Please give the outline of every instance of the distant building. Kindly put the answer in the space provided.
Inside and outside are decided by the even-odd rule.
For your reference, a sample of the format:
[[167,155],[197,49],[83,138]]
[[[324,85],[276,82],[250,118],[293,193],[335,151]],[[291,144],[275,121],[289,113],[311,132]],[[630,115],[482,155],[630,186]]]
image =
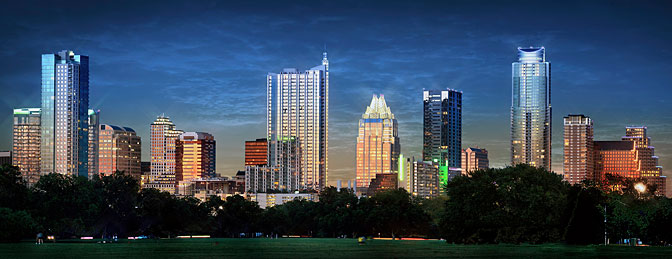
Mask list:
[[94,176],[99,174],[99,152],[99,136],[100,114],[100,110],[95,110],[89,109],[88,112],[88,176],[91,180]]
[[12,165],[12,155],[11,151],[0,151],[0,166],[5,165]]
[[249,193],[245,195],[246,199],[252,201],[257,202],[260,208],[264,209],[275,206],[283,204],[296,199],[302,200],[313,201],[318,201],[318,193]]
[[439,172],[439,167],[431,162],[416,161],[415,158],[408,158],[404,159],[402,154],[400,160],[399,187],[406,189],[410,194],[414,196],[428,199],[431,198],[438,197],[440,192]]
[[302,156],[300,160],[301,166],[300,170],[302,174],[300,184],[309,189],[321,190],[327,184],[328,152],[328,125],[329,103],[329,64],[326,51],[323,55],[322,64],[305,71],[300,71],[293,68],[287,68],[279,73],[269,73],[266,78],[267,82],[267,136],[269,143],[269,166],[275,166],[279,145],[284,138],[293,137],[302,145]]
[[478,170],[484,170],[489,168],[488,151],[483,148],[476,148],[470,147],[462,151],[461,168],[463,173],[472,172]]
[[367,194],[369,197],[379,192],[386,190],[397,189],[397,174],[393,173],[387,174],[376,174],[375,178],[371,179],[371,183],[367,189]]
[[268,143],[266,138],[260,138],[262,139],[257,139],[253,141],[245,141],[245,166],[253,166],[258,165],[262,166],[264,165],[268,165]]
[[178,193],[183,194],[183,189],[190,184],[190,180],[214,177],[216,174],[216,142],[214,138],[211,134],[202,132],[186,132],[179,135],[176,144],[176,169],[175,174],[176,186]]
[[448,181],[449,176],[448,174],[448,167],[461,168],[461,152],[462,148],[461,144],[462,128],[462,92],[450,89],[445,90],[423,90],[423,161],[431,161],[436,165],[445,169],[439,171],[440,182],[445,185]]
[[168,117],[162,116],[158,116],[156,120],[151,124],[150,131],[150,141],[151,169],[149,176],[144,179],[142,186],[144,188],[153,188],[168,192],[175,195],[176,143],[178,136],[184,132],[175,129],[175,125]]
[[149,174],[151,171],[151,162],[149,162],[141,161],[141,174],[144,175],[149,175]]
[[374,95],[371,102],[359,122],[359,131],[357,139],[356,152],[356,179],[358,188],[368,188],[372,178],[375,178],[377,174],[389,174],[398,172],[398,159],[400,152],[400,141],[398,135],[398,130],[397,121],[386,104],[383,94],[379,98]]
[[551,85],[550,62],[546,61],[544,47],[538,48],[534,47],[524,48],[518,47],[518,61],[512,63],[512,96],[511,119],[511,165],[528,164],[535,167],[542,167],[551,171],[551,124],[552,120],[551,99]]
[[284,137],[283,139],[277,140],[275,150],[274,157],[270,166],[247,166],[244,173],[245,181],[245,191],[248,192],[287,191],[292,191],[305,189],[305,186],[301,185],[301,150],[299,141],[293,137]]
[[198,178],[190,180],[181,193],[181,195],[190,196],[194,197],[202,201],[207,201],[208,198],[212,196],[217,196],[224,200],[227,197],[238,194],[243,196],[244,192],[243,186],[237,180],[224,177],[211,177],[209,178]]
[[595,173],[597,179],[604,181],[608,175],[612,175],[632,179],[644,179],[647,183],[656,185],[656,195],[665,195],[666,191],[666,177],[662,175],[662,166],[658,166],[658,157],[654,155],[654,147],[651,145],[650,140],[647,136],[647,127],[626,127],[626,134],[621,141],[594,141],[595,157]]
[[41,121],[41,150],[40,154],[41,164],[41,174],[55,173],[88,177],[88,119],[89,97],[89,56],[77,55],[72,51],[64,50],[54,54],[42,54]]
[[20,109],[14,109],[13,128],[12,160],[11,164],[18,167],[24,180],[31,186],[36,183],[40,177],[40,155],[41,127],[40,108],[22,108]]
[[575,184],[580,183],[585,180],[595,180],[594,148],[593,123],[592,119],[583,115],[569,115],[564,118],[564,141],[563,150],[564,154],[563,171],[564,179],[571,184]]
[[[142,172],[141,157],[141,139],[132,128],[116,126],[107,124],[101,124],[99,128],[99,134],[98,163],[100,176],[108,176],[113,174],[117,171],[123,172],[139,180],[141,179]],[[149,166],[146,170],[149,170]]]

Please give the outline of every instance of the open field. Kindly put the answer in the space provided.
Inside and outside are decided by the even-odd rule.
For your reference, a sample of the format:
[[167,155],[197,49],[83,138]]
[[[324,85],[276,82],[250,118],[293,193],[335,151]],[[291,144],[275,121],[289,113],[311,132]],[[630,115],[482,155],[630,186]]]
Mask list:
[[301,238],[267,239],[259,238],[255,239],[173,239],[151,240],[121,240],[117,243],[109,244],[99,244],[94,242],[48,243],[37,245],[27,242],[12,244],[0,244],[0,258],[122,258],[175,258],[180,257],[203,258],[351,258],[397,258],[470,257],[474,258],[489,257],[563,258],[568,257],[627,257],[632,258],[672,256],[672,247],[570,246],[550,244],[546,245],[449,245],[442,241],[412,241],[370,240],[364,245],[359,245],[355,239],[323,239]]

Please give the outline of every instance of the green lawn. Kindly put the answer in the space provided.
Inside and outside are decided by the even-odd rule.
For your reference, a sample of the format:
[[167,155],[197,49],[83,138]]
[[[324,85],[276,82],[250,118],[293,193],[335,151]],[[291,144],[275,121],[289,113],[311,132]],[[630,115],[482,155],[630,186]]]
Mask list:
[[259,239],[200,239],[126,240],[111,244],[98,244],[94,242],[62,243],[48,243],[37,245],[27,242],[12,244],[0,244],[0,258],[103,258],[107,257],[122,258],[174,258],[178,257],[203,258],[358,258],[420,258],[443,257],[470,257],[474,258],[487,257],[563,258],[570,257],[627,257],[631,258],[654,257],[672,257],[672,247],[571,246],[557,245],[450,245],[440,241],[412,241],[370,240],[364,245],[359,245],[355,239],[319,239],[303,238]]

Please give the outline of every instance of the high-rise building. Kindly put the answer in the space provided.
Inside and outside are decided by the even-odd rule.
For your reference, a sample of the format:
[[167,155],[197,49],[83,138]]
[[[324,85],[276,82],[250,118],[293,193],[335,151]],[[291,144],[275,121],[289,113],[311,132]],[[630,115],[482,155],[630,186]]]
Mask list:
[[552,113],[551,106],[550,63],[546,61],[544,46],[539,48],[534,47],[524,48],[518,47],[518,61],[512,63],[512,96],[511,119],[511,164],[526,164],[551,170],[551,129]]
[[246,192],[264,192],[271,190],[296,191],[305,188],[301,183],[301,154],[300,143],[296,138],[290,137],[278,141],[276,160],[273,166],[260,165],[252,166],[246,166],[245,177],[245,187]]
[[95,175],[99,175],[99,166],[98,168],[99,156],[98,152],[99,150],[99,137],[100,115],[100,110],[95,110],[89,109],[88,112],[88,175],[90,179]]
[[277,162],[277,155],[281,145],[278,141],[288,137],[296,137],[300,144],[301,154],[301,185],[311,189],[321,190],[327,182],[328,160],[328,130],[329,78],[327,54],[324,52],[322,64],[305,71],[299,71],[293,68],[284,69],[281,73],[268,73],[267,78],[267,135],[269,143],[269,164],[274,167]]
[[178,136],[184,132],[175,129],[175,125],[168,117],[161,115],[151,124],[150,131],[150,139],[151,171],[148,177],[143,180],[143,188],[154,188],[174,194],[175,190],[176,150],[176,143]]
[[368,188],[372,178],[375,178],[377,174],[389,174],[398,172],[398,160],[400,152],[400,141],[398,135],[398,128],[397,121],[386,104],[383,94],[379,98],[374,95],[371,102],[359,122],[359,131],[357,139],[356,166],[356,183],[358,188]]
[[89,97],[89,56],[77,55],[72,51],[64,50],[54,54],[42,54],[41,127],[41,174],[55,173],[84,176],[88,176],[88,119]]
[[595,180],[594,169],[594,146],[593,123],[592,119],[583,115],[570,115],[564,117],[564,153],[563,172],[565,180],[572,184],[580,183],[585,180]]
[[463,173],[472,172],[478,170],[484,170],[489,168],[488,150],[482,148],[476,148],[470,147],[462,151],[462,161],[461,168]]
[[33,185],[39,180],[40,174],[40,157],[41,127],[40,108],[23,108],[19,109],[14,109],[13,128],[12,165],[18,166],[23,178],[29,185]]
[[214,138],[211,134],[202,132],[186,132],[179,135],[176,144],[176,166],[175,177],[177,192],[180,194],[185,194],[182,190],[191,185],[191,181],[195,179],[214,177],[216,176],[216,142]]
[[447,183],[449,179],[450,168],[461,168],[461,155],[462,117],[462,92],[450,89],[446,90],[427,90],[423,91],[423,129],[424,133],[423,138],[423,160],[432,162],[442,168],[439,172],[440,182],[443,186]]
[[398,179],[400,188],[405,188],[411,195],[427,199],[437,197],[439,194],[440,189],[439,184],[439,173],[438,166],[430,162],[416,161],[415,158],[408,158],[404,159],[403,155],[400,155],[399,172],[399,177]]
[[647,127],[626,127],[626,134],[621,141],[595,141],[594,144],[595,155],[594,159],[595,167],[595,176],[596,180],[604,181],[608,175],[613,175],[628,179],[644,179],[647,183],[656,185],[656,195],[665,195],[666,189],[666,177],[662,175],[662,166],[658,166],[658,157],[654,155],[654,147],[651,145],[650,140],[647,136]]
[[266,138],[260,138],[262,139],[257,139],[253,141],[245,141],[245,166],[268,165],[268,143]]
[[99,172],[100,176],[106,176],[114,174],[117,170],[132,176],[140,181],[141,177],[141,139],[132,128],[105,124],[101,124],[99,128],[99,136],[98,161]]

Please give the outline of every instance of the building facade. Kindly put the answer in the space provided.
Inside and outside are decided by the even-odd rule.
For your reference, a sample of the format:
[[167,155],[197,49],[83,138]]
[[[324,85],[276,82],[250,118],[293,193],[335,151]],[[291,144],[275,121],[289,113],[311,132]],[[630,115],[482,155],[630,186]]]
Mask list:
[[297,199],[309,201],[318,201],[318,197],[317,193],[249,193],[245,194],[245,198],[253,202],[257,202],[260,208],[263,209],[283,204]]
[[484,170],[489,168],[488,151],[484,148],[477,148],[469,147],[469,148],[462,150],[462,156],[461,160],[462,160],[461,168],[463,173],[473,172],[477,170]]
[[177,137],[184,132],[180,130],[176,130],[175,125],[168,117],[161,115],[150,125],[150,147],[151,163],[149,176],[144,179],[142,188],[153,188],[169,192],[175,194],[176,147]]
[[30,185],[36,184],[40,177],[40,157],[41,127],[40,108],[21,108],[13,110],[13,124],[12,165],[19,167],[23,179]]
[[400,153],[400,141],[398,135],[398,128],[397,121],[386,104],[383,94],[379,98],[374,95],[371,102],[359,122],[359,129],[356,148],[356,183],[358,188],[368,188],[372,178],[375,178],[377,174],[389,174],[398,172],[398,160]]
[[41,174],[56,173],[88,177],[88,118],[89,96],[89,56],[77,55],[72,51],[64,50],[54,54],[42,54],[41,109]]
[[372,196],[382,191],[396,189],[398,188],[397,173],[384,173],[382,174],[376,174],[370,181],[369,187],[367,189],[367,196],[371,197]]
[[98,158],[99,176],[108,176],[114,174],[117,170],[129,175],[139,180],[141,179],[141,139],[132,128],[105,124],[101,124],[99,128],[99,139]]
[[585,180],[595,180],[594,147],[594,136],[593,123],[592,119],[584,115],[569,115],[564,118],[564,137],[563,152],[564,154],[563,169],[564,180],[572,184],[580,183]]
[[99,138],[100,116],[100,110],[95,110],[89,109],[88,112],[88,173],[89,179],[99,174],[99,164],[98,166],[99,158]]
[[551,99],[551,85],[550,62],[546,61],[544,46],[539,48],[534,47],[524,48],[518,47],[518,61],[512,63],[512,96],[511,119],[511,164],[526,164],[551,170],[551,124],[552,120]]
[[253,166],[260,165],[258,166],[268,165],[268,142],[266,138],[257,139],[252,141],[245,141],[245,166]]
[[462,92],[450,89],[445,90],[423,90],[423,161],[430,161],[445,169],[440,171],[440,182],[445,185],[448,181],[448,168],[461,168],[461,157],[462,115]]
[[327,184],[328,158],[328,128],[329,96],[329,64],[325,52],[323,57],[322,64],[305,71],[299,71],[293,68],[285,69],[279,73],[269,73],[267,77],[267,136],[269,143],[269,165],[274,166],[277,161],[277,155],[283,138],[294,137],[299,141],[302,152],[301,163],[301,185],[310,189],[321,190]]
[[266,192],[271,190],[276,191],[293,191],[307,189],[301,182],[301,176],[302,164],[300,159],[302,158],[300,144],[297,138],[286,138],[277,142],[278,144],[276,158],[272,166],[259,165],[255,166],[246,166],[245,177],[245,192]]
[[179,135],[176,144],[176,175],[175,173],[177,193],[184,194],[184,189],[195,179],[207,178],[216,176],[216,142],[214,138],[211,134],[203,132],[186,132]]

